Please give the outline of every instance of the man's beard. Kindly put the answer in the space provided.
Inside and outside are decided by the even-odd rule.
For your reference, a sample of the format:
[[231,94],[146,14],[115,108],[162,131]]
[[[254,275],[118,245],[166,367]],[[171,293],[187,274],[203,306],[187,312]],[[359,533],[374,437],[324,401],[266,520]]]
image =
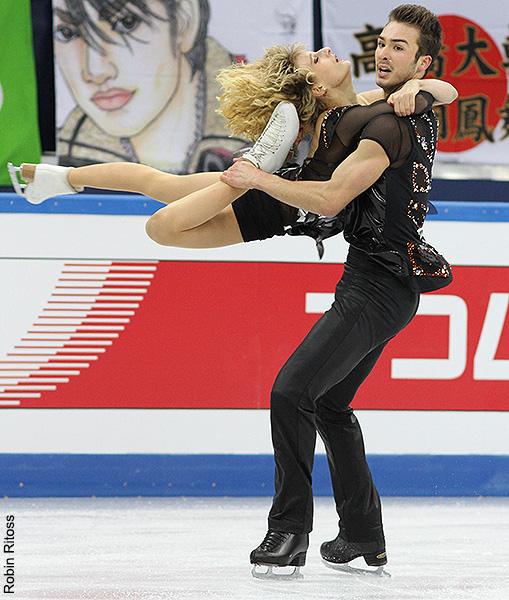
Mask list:
[[[402,76],[398,81],[386,82],[383,80],[379,82],[377,80],[377,84],[384,92],[385,97],[387,97],[401,88],[404,84],[413,79],[416,71],[417,62],[415,61],[413,65],[409,66],[406,76]],[[377,68],[378,71],[378,65]]]

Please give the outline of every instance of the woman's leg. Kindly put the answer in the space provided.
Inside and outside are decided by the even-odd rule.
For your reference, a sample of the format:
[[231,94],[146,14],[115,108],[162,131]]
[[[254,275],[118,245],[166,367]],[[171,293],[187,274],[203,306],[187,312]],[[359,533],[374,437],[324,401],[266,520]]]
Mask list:
[[[69,185],[76,189],[87,187],[140,193],[153,198],[167,205],[155,213],[147,222],[146,231],[150,238],[162,245],[192,248],[203,248],[224,246],[243,242],[243,239],[231,203],[243,194],[243,190],[235,189],[219,181],[219,173],[212,172],[183,175],[168,174],[151,167],[134,163],[125,162],[90,165],[66,170],[57,167],[52,170],[45,170],[43,183],[37,184],[37,165],[27,164],[22,165],[21,175],[24,180],[40,186],[38,192],[44,193],[45,187],[55,178],[65,177]],[[68,193],[65,186],[61,193]]]
[[69,171],[68,180],[73,187],[90,187],[111,190],[135,192],[151,197],[163,203],[168,204],[185,196],[219,181],[220,172],[199,173],[187,175],[177,175],[165,173],[154,168],[136,163],[123,162],[99,164],[75,168]]
[[243,242],[243,238],[231,204],[245,192],[220,182],[217,183],[196,191],[181,198],[162,208],[149,218],[146,225],[146,231],[150,238],[162,245],[191,248],[203,248],[224,246]]
[[[136,192],[153,198],[165,204],[169,204],[180,198],[219,181],[220,172],[211,172],[186,175],[177,175],[165,173],[149,166],[127,162],[118,163],[103,163],[68,169],[51,165],[40,165],[25,163],[21,166],[21,178],[33,186],[33,181],[38,186],[37,195],[41,197],[30,201],[38,203],[51,196],[52,189],[48,189],[48,194],[44,194],[46,187],[51,187],[52,183],[64,179],[71,186],[77,190],[84,187],[119,191]],[[62,194],[70,193],[72,189],[67,190],[64,184],[64,189],[57,193]],[[44,173],[40,172],[40,167],[44,168]]]
[[132,163],[110,163],[76,168],[69,171],[69,183],[74,187],[84,186],[137,192],[153,198],[167,205],[150,217],[146,225],[146,231],[150,238],[162,245],[191,248],[202,248],[223,246],[238,243],[243,241],[235,216],[230,204],[243,194],[243,190],[235,189],[219,181],[219,173],[210,172],[187,175],[176,175],[164,173],[151,167]]

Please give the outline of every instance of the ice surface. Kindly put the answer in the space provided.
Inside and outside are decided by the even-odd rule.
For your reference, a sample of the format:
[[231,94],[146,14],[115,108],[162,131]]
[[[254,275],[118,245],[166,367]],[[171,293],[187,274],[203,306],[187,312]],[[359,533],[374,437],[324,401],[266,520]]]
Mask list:
[[[3,594],[5,598],[40,600],[200,600],[204,599],[261,600],[282,600],[298,598],[305,600],[435,600],[507,600],[509,595],[509,498],[429,499],[383,499],[390,579],[339,573],[326,568],[319,557],[320,542],[336,536],[336,520],[332,498],[316,498],[315,522],[303,580],[287,581],[256,580],[250,575],[249,552],[264,538],[270,498],[111,498],[49,499],[1,499],[2,540],[6,534],[7,515],[15,516],[14,560],[14,595]],[[2,569],[8,555],[3,553]]]

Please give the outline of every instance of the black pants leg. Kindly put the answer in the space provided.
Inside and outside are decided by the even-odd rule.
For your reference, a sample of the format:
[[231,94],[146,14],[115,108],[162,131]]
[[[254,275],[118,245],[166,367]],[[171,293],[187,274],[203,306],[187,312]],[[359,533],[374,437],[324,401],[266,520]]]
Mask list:
[[347,541],[366,542],[383,539],[381,503],[366,460],[362,431],[359,423],[351,407],[338,410],[338,406],[343,406],[347,398],[353,398],[358,388],[374,367],[386,344],[384,343],[369,353],[344,380],[332,388],[318,401],[316,409],[316,425],[325,446],[342,537]]
[[278,374],[271,395],[271,424],[276,466],[275,485],[276,490],[269,518],[269,528],[294,533],[311,532],[313,519],[312,472],[317,429],[324,440],[328,455],[335,497],[342,528],[350,541],[373,541],[383,536],[379,498],[365,459],[364,445],[359,425],[350,408],[350,404],[358,388],[372,369],[387,342],[411,321],[418,307],[418,296],[389,274],[369,265],[348,265],[337,287],[334,304],[318,321]]

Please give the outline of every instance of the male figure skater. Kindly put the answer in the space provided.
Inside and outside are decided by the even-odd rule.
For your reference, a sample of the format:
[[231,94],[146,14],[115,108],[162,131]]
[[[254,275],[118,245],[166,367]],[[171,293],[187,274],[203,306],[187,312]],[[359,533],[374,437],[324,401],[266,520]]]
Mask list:
[[[427,210],[431,171],[437,143],[437,123],[433,112],[427,109],[422,115],[399,119],[393,115],[381,115],[369,122],[357,138],[357,149],[336,168],[328,181],[289,181],[256,169],[245,161],[239,161],[222,175],[221,180],[234,187],[258,189],[291,206],[333,218],[343,211],[345,238],[351,245],[332,308],[323,315],[279,372],[271,394],[271,425],[276,464],[275,491],[265,539],[251,554],[251,563],[276,566],[304,566],[313,516],[311,478],[317,430],[325,443],[341,531],[334,540],[322,544],[321,555],[328,565],[341,565],[363,555],[367,565],[381,567],[387,563],[380,499],[367,466],[361,428],[350,406],[357,390],[373,368],[388,341],[410,322],[417,310],[420,293],[446,286],[452,279],[448,263],[419,236]],[[442,48],[442,29],[436,16],[422,6],[402,5],[391,11],[388,23],[380,35],[376,52],[377,82],[387,97],[409,79],[423,77]],[[353,110],[329,111],[322,126],[324,155],[330,162],[340,156],[342,128]]]

